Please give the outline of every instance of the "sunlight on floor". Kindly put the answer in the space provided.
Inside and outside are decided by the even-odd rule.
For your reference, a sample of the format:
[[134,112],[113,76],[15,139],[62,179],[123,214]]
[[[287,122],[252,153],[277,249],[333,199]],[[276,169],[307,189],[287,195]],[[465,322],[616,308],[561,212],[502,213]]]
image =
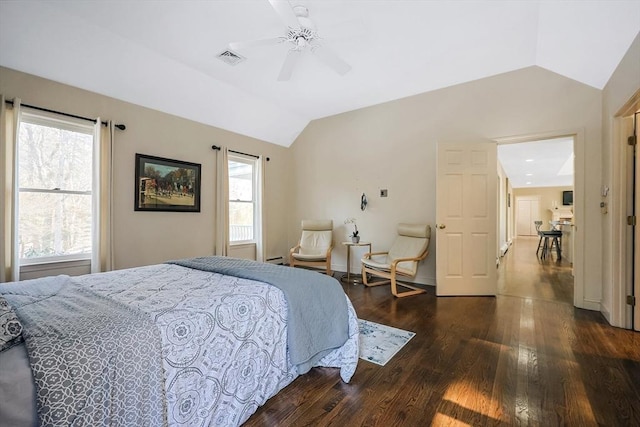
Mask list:
[[[479,414],[480,417],[492,421],[490,425],[500,421],[504,422],[507,421],[500,418],[496,418],[496,413],[499,413],[501,405],[499,401],[493,399],[488,395],[479,390],[472,389],[472,383],[465,381],[457,381],[449,386],[444,394],[440,411],[449,407],[448,403],[453,407],[460,407],[450,412],[455,413],[461,411]],[[450,416],[441,413],[437,414],[450,419]],[[458,424],[445,424],[448,425],[469,425],[464,423]],[[465,416],[466,419],[479,417]],[[436,422],[432,425],[441,425]],[[483,412],[482,408],[486,409]]]
[[438,413],[433,419],[431,425],[436,426],[471,426],[471,424],[465,423],[445,414]]

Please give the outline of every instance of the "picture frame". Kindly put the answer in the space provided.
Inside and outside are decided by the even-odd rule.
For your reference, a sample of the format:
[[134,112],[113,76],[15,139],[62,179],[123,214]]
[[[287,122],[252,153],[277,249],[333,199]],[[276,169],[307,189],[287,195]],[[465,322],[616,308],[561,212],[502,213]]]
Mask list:
[[201,172],[201,164],[194,163],[136,153],[135,162],[135,192],[134,211],[200,212]]

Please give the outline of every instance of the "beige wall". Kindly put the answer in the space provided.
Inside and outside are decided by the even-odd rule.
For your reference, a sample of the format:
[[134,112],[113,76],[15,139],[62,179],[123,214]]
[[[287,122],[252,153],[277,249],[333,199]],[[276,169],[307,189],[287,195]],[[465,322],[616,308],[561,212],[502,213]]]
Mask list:
[[[578,305],[597,309],[601,295],[601,271],[599,193],[601,170],[601,91],[537,67],[531,67],[496,76],[314,121],[309,125],[292,146],[292,165],[295,185],[292,200],[290,245],[297,233],[299,220],[310,217],[331,218],[336,225],[335,239],[341,241],[348,235],[342,223],[346,217],[356,216],[363,240],[373,241],[373,250],[384,250],[391,244],[398,221],[435,223],[436,147],[438,142],[475,141],[510,137],[577,133],[576,161],[585,163],[577,166],[575,191],[579,194],[577,210],[581,210],[585,229],[589,232],[578,256],[584,257],[583,270],[575,274],[581,284]],[[431,256],[419,267],[418,282],[435,284],[435,239],[432,239]],[[332,258],[335,269],[344,269],[346,253],[339,244]],[[359,211],[359,198],[363,191],[369,196],[369,208],[364,212]],[[380,198],[377,194],[381,188],[389,189],[389,198]]]
[[624,312],[627,308],[622,300],[625,293],[625,280],[624,273],[620,271],[621,243],[624,247],[624,234],[627,228],[623,221],[626,214],[616,203],[624,204],[626,195],[621,191],[621,172],[625,167],[620,157],[626,149],[624,143],[627,135],[621,134],[620,110],[640,89],[640,34],[638,34],[603,90],[602,141],[603,180],[600,185],[610,187],[609,195],[600,199],[609,205],[609,214],[602,215],[601,220],[603,235],[603,257],[601,262],[603,266],[602,281],[603,285],[602,300],[602,312],[614,326],[624,326]]
[[[127,130],[116,132],[114,164],[116,171],[114,179],[114,221],[115,267],[122,268],[158,263],[170,259],[214,254],[214,202],[215,152],[210,148],[213,144],[226,146],[239,151],[271,157],[266,168],[266,186],[267,256],[281,256],[287,252],[286,221],[287,191],[290,173],[289,151],[282,147],[114,99],[5,68],[0,68],[0,92],[8,98],[19,97],[24,103],[88,117],[99,117],[126,124]],[[135,152],[202,164],[201,213],[146,212],[134,212],[134,168]]]

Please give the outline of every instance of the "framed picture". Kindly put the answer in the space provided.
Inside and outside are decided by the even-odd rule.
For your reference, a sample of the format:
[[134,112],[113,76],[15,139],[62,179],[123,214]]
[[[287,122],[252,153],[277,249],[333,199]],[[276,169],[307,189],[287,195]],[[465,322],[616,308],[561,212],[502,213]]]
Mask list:
[[186,162],[141,154],[137,153],[135,169],[135,211],[164,211],[187,212],[200,212],[200,198],[201,168],[200,164]]

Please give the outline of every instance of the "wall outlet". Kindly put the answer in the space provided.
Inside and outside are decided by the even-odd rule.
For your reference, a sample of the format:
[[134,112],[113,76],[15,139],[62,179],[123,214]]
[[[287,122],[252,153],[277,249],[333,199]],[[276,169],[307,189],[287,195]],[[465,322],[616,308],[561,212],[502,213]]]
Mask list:
[[386,189],[381,189],[380,192],[380,197],[387,197],[388,195],[388,190]]

